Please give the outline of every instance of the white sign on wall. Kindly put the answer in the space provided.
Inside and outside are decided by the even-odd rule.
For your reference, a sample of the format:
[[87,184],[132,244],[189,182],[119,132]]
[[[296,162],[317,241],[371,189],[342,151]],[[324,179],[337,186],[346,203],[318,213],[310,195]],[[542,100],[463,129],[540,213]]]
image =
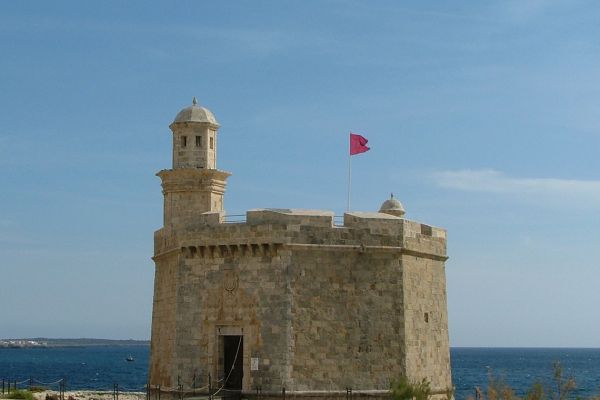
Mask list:
[[251,371],[258,371],[259,367],[259,358],[251,358]]

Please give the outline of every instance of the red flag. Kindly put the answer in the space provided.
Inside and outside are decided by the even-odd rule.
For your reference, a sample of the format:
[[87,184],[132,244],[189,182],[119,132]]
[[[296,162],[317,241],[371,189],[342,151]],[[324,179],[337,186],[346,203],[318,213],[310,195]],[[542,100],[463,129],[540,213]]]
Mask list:
[[367,151],[371,149],[365,145],[368,143],[368,140],[362,136],[358,134],[350,133],[350,155],[353,155],[362,153]]

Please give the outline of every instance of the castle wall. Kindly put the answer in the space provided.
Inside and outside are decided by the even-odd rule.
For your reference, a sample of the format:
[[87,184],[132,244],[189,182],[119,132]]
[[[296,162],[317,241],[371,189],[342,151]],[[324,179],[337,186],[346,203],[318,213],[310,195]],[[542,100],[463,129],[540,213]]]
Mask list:
[[426,378],[430,381],[432,388],[442,389],[451,387],[447,313],[446,308],[444,267],[443,262],[431,260],[420,260],[413,256],[405,255],[402,258],[404,297],[405,304],[406,370],[410,379],[414,381],[419,381]]
[[[443,230],[406,220],[403,244],[409,250],[409,254],[403,254],[401,258],[403,277],[405,311],[406,365],[407,376],[414,381],[420,381],[424,378],[428,379],[434,389],[441,390],[452,387],[451,381],[445,272],[444,257],[446,249],[446,236]],[[411,252],[428,252],[432,257],[423,257]]]
[[[209,372],[222,379],[223,365],[219,357],[219,336],[223,334],[243,335],[243,362],[245,374],[242,386],[249,391],[256,383],[268,386],[281,387],[286,377],[288,342],[286,332],[289,328],[290,319],[285,267],[290,257],[284,253],[276,255],[262,254],[233,257],[198,258],[186,259],[181,271],[181,293],[178,300],[180,314],[186,316],[179,322],[178,337],[178,369],[184,377],[195,369],[204,376]],[[249,374],[251,357],[260,358],[259,376]]]
[[[243,361],[245,373],[243,386],[248,390],[257,385],[280,388],[289,380],[289,339],[290,301],[287,275],[290,253],[273,244],[281,241],[283,226],[235,224],[231,225],[220,224],[219,213],[208,214],[177,230],[178,246],[172,248],[182,255],[178,268],[177,291],[176,352],[172,375],[180,377],[183,382],[190,382],[194,371],[200,380],[199,385],[204,385],[209,371],[214,378],[213,384],[220,378],[223,370],[219,352],[219,334],[240,334],[244,336]],[[174,231],[166,236],[160,231],[156,233],[155,246],[158,252],[166,252],[173,243],[167,239],[174,236]],[[250,358],[258,358],[260,362],[258,371],[250,373]],[[202,247],[187,246],[187,244],[206,245]],[[251,243],[241,248],[238,244]]]
[[151,337],[150,368],[149,374],[152,378],[152,384],[171,388],[173,384],[172,378],[174,367],[176,361],[174,357],[177,346],[175,342],[175,333],[177,309],[177,288],[178,282],[177,275],[179,254],[174,252],[169,255],[155,259],[156,266],[155,273]]
[[402,291],[400,265],[397,255],[387,252],[348,250],[334,248],[318,250],[307,247],[294,250],[290,272],[292,285],[293,351],[291,387],[295,390],[340,390],[349,387],[356,389],[389,389],[390,381],[404,374],[403,351],[404,337]]

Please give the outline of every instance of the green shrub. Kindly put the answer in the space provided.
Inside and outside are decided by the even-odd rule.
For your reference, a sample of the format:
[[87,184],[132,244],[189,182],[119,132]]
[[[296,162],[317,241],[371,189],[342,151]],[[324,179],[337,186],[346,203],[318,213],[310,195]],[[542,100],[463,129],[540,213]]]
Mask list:
[[14,390],[9,393],[4,395],[5,400],[6,399],[11,399],[30,400],[34,400],[34,396],[33,396],[32,392],[31,392],[27,390]]
[[420,382],[410,382],[407,377],[402,377],[397,381],[393,382],[391,385],[392,395],[394,400],[427,400],[431,394],[430,384],[425,378]]
[[[565,377],[563,374],[563,369],[559,361],[553,364],[553,374],[552,385],[547,387],[538,382],[533,384],[523,397],[517,396],[514,390],[502,378],[489,373],[487,390],[485,394],[478,386],[476,389],[476,397],[470,396],[466,400],[567,400],[573,398],[573,392],[576,388],[576,383],[573,377]],[[411,382],[405,377],[401,377],[398,381],[392,382],[391,387],[393,400],[428,400],[432,395],[429,381],[424,379],[420,382]],[[448,400],[453,399],[453,390],[449,389],[444,394]],[[599,396],[592,396],[587,400],[600,400]],[[579,396],[576,400],[582,400]]]
[[519,398],[515,394],[513,389],[505,382],[503,378],[490,375],[488,379],[488,388],[487,392],[489,400],[515,400]]
[[[572,393],[576,388],[576,383],[573,377],[566,378],[563,374],[563,368],[558,361],[553,364],[553,381],[551,387],[546,387],[542,384],[538,382],[534,383],[522,398],[524,400],[566,400],[572,397]],[[477,392],[476,399],[471,396],[467,399],[469,400],[517,400],[522,399],[516,395],[514,391],[503,379],[490,374],[488,379],[487,398],[477,387]],[[599,397],[591,397],[590,400],[595,400]]]

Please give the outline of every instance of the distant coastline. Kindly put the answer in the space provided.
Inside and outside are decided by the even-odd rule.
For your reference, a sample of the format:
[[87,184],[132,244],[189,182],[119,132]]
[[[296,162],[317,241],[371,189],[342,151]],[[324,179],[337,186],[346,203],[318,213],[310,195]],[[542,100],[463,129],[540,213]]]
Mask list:
[[54,338],[43,338],[4,339],[0,339],[0,348],[39,348],[62,347],[79,347],[102,346],[150,346],[150,340],[136,340],[132,339],[120,340],[85,338],[62,338],[58,339]]

